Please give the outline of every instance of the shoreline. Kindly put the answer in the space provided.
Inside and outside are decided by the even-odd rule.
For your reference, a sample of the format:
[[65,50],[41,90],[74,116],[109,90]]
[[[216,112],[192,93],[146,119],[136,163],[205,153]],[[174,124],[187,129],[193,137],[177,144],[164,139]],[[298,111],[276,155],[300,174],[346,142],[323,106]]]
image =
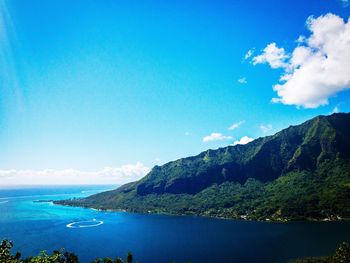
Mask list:
[[332,222],[346,222],[350,221],[350,218],[343,218],[339,216],[335,216],[328,218],[305,218],[307,219],[280,218],[276,219],[272,218],[268,218],[258,219],[250,218],[246,216],[233,217],[217,216],[213,216],[206,214],[181,214],[165,212],[161,212],[153,211],[149,210],[148,212],[135,211],[131,211],[126,209],[108,209],[85,206],[83,206],[55,203],[60,200],[57,200],[52,202],[54,205],[80,208],[89,209],[96,211],[103,212],[119,212],[136,214],[145,215],[165,215],[169,216],[196,217],[208,218],[224,220],[245,221],[257,222],[274,223],[279,223],[302,222],[317,222],[321,223]]

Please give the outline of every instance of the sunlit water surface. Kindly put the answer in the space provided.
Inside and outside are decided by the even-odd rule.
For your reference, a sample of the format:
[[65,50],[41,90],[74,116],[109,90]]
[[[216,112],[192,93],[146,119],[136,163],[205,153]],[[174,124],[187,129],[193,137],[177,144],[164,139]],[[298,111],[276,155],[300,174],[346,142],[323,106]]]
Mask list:
[[332,253],[338,243],[344,240],[350,241],[350,222],[313,222],[271,223],[226,220],[198,217],[172,216],[164,215],[148,215],[117,212],[103,212],[90,209],[67,207],[54,205],[50,202],[33,202],[37,200],[54,200],[85,196],[113,188],[112,186],[73,186],[71,187],[51,187],[8,189],[0,189],[0,238],[6,238],[14,241],[15,245],[14,250],[20,250],[23,256],[37,255],[41,250],[51,251],[63,247],[79,256],[82,262],[88,262],[97,257],[107,257],[125,256],[129,250],[133,252],[135,260],[142,263],[154,262],[165,263],[173,261],[180,263],[189,260],[193,263],[218,262],[285,262],[292,258],[301,256],[322,255]]

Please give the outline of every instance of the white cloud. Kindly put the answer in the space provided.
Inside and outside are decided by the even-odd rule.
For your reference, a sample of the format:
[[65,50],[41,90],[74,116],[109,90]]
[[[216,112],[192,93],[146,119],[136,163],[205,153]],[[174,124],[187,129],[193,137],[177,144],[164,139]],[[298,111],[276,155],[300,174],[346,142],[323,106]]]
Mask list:
[[254,140],[254,139],[247,136],[243,136],[240,140],[236,141],[235,140],[233,144],[232,144],[233,146],[238,145],[243,145],[248,143]]
[[252,59],[253,63],[253,65],[260,64],[268,63],[272,68],[276,68],[287,67],[287,65],[286,61],[288,58],[288,56],[285,51],[284,48],[278,48],[275,43],[271,43],[264,48],[263,53],[257,56],[256,56]]
[[277,93],[278,97],[272,99],[272,102],[278,102],[283,104],[300,106],[306,108],[316,108],[323,105],[327,105],[329,98],[344,90],[350,89],[350,25],[349,21],[345,21],[340,17],[333,14],[327,14],[318,18],[310,17],[307,21],[307,27],[311,33],[309,37],[298,37],[304,41],[292,51],[292,55],[286,55],[284,49],[278,47],[273,43],[267,46],[262,54],[253,58],[253,64],[265,63],[269,63],[272,68],[283,68],[284,72],[280,78],[280,83],[272,87]]
[[232,139],[232,137],[230,136],[226,136],[220,133],[218,133],[214,132],[214,133],[209,134],[211,135],[206,136],[203,138],[203,142],[208,142],[212,141],[225,140]]
[[272,130],[272,125],[270,124],[265,125],[261,124],[259,127],[263,133],[266,133]]
[[300,44],[305,43],[306,37],[302,35],[300,35],[296,41],[296,42]]
[[330,113],[330,114],[339,113],[340,111],[338,104],[337,106],[335,106],[331,112]]
[[248,60],[253,54],[255,50],[256,49],[252,49],[248,50],[244,57],[244,60]]
[[246,122],[243,120],[236,123],[234,123],[227,129],[229,130],[233,130],[238,128],[243,124]]
[[243,78],[239,78],[238,81],[237,79],[238,83],[242,84],[246,84],[247,82],[247,81],[246,77],[241,77]]
[[73,185],[78,184],[122,184],[140,179],[150,171],[149,167],[144,166],[140,161],[135,164],[128,164],[117,167],[106,167],[98,171],[93,171],[91,172],[72,169],[58,170],[51,169],[39,170],[0,170],[0,185],[14,185],[18,184],[25,185],[36,185],[34,184],[47,185],[61,184],[65,185],[69,184]]

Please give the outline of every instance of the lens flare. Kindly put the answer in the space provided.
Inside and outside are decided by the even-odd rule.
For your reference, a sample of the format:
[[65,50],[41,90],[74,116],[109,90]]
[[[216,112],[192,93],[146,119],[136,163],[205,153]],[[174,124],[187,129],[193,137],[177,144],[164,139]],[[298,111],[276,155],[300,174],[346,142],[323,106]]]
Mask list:
[[18,53],[19,47],[19,41],[17,41],[13,20],[9,8],[8,1],[4,0],[0,0],[0,102],[2,107],[4,103],[8,101],[9,97],[5,98],[4,96],[11,96],[12,100],[14,99],[17,104],[16,106],[22,108],[22,93],[20,88],[19,77],[17,73],[17,68],[21,63],[21,57]]

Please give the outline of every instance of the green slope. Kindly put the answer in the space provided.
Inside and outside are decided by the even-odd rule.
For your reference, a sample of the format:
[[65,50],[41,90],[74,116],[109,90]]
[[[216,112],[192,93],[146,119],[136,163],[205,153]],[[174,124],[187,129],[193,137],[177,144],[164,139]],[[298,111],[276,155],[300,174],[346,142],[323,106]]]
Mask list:
[[67,205],[91,207],[102,209],[113,209],[140,212],[160,212],[164,213],[206,215],[230,218],[265,219],[278,220],[301,219],[327,219],[350,218],[350,114],[340,113],[329,116],[319,116],[300,125],[287,128],[271,136],[260,138],[246,145],[229,146],[215,150],[208,150],[196,156],[180,159],[161,166],[155,166],[152,171],[139,181],[127,184],[115,190],[102,193],[82,199],[60,201],[55,203]]

